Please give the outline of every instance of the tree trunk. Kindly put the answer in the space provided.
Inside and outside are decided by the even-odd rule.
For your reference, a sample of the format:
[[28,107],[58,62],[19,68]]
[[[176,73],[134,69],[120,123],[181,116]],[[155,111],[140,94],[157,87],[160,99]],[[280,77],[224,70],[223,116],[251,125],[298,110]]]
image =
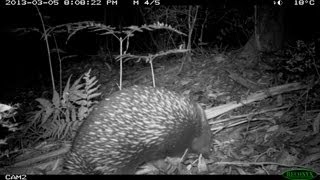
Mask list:
[[271,52],[276,51],[282,48],[284,31],[283,9],[271,7],[264,5],[257,5],[255,8],[255,30],[253,34],[249,40],[244,47],[244,48],[240,55],[242,57],[256,57],[258,52]]

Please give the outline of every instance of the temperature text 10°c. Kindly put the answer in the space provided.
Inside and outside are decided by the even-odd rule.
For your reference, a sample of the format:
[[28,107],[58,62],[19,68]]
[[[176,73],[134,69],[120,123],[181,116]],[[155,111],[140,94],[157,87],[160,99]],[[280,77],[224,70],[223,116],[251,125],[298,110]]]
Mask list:
[[295,6],[300,6],[309,5],[314,6],[315,4],[315,0],[295,0],[294,3]]

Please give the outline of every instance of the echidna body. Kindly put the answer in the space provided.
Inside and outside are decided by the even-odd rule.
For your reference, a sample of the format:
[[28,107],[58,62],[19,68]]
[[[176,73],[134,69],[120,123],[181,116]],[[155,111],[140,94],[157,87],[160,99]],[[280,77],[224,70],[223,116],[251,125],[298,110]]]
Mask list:
[[133,86],[117,92],[100,102],[94,109],[80,127],[75,138],[70,151],[66,156],[64,166],[64,172],[70,174],[133,174],[141,163],[181,154],[189,147],[193,150],[200,153],[208,153],[210,142],[210,131],[203,111],[199,105],[176,93],[162,88],[157,88],[141,86]]

